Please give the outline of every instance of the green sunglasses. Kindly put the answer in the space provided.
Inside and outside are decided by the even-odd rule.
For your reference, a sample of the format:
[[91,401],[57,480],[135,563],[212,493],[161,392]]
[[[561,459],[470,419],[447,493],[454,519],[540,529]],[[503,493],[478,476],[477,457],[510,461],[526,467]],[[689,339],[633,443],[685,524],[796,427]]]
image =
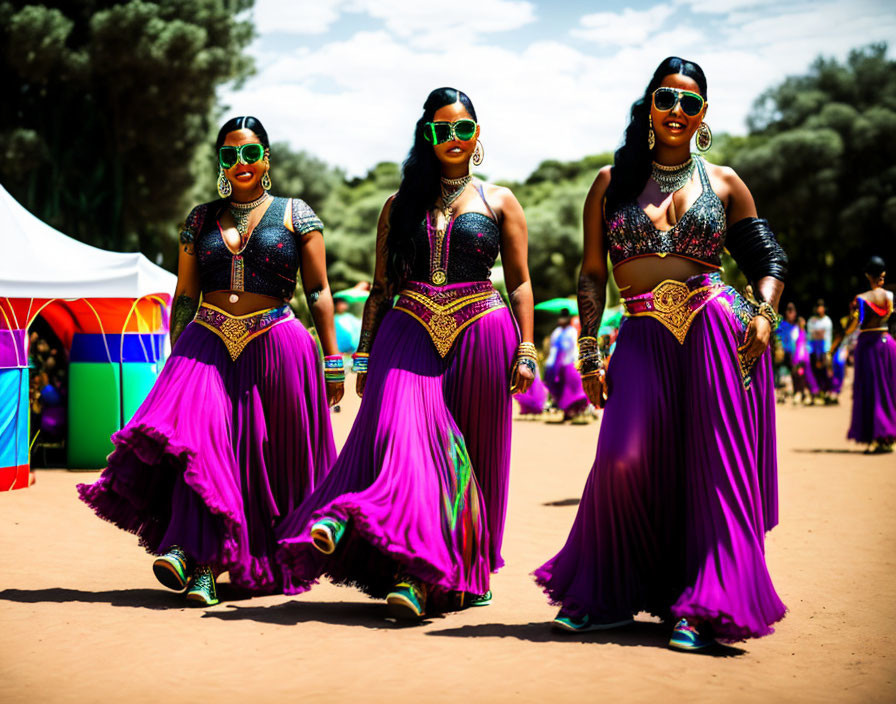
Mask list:
[[259,143],[250,143],[237,146],[222,146],[219,150],[219,164],[224,169],[230,169],[239,162],[245,165],[253,164],[259,161],[264,157],[265,149],[263,145]]
[[424,124],[424,130],[423,135],[425,140],[433,146],[454,140],[467,141],[472,139],[476,132],[477,123],[471,119],[461,119],[454,122],[438,121],[440,122],[428,122]]
[[671,111],[677,103],[681,106],[682,112],[691,117],[695,116],[700,113],[705,103],[704,99],[701,95],[685,90],[667,87],[660,87],[653,92],[653,104],[656,109],[660,111]]

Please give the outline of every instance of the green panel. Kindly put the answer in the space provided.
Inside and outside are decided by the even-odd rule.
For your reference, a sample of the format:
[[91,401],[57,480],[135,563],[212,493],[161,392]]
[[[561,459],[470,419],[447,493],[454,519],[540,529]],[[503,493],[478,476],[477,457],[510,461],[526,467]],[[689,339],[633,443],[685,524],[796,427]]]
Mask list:
[[122,364],[122,389],[124,422],[128,423],[143,402],[156,381],[162,363],[141,363],[134,362]]
[[69,365],[69,410],[68,463],[69,467],[83,469],[99,469],[106,467],[106,458],[113,448],[109,437],[121,427],[120,364],[74,362]]

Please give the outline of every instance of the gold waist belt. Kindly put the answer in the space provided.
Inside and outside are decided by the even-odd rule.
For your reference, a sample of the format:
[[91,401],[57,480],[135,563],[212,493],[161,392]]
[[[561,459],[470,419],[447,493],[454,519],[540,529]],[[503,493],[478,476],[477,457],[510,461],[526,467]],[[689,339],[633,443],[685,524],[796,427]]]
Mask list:
[[424,326],[440,356],[445,357],[461,332],[472,323],[492,311],[504,307],[504,303],[499,294],[488,281],[438,287],[421,282],[410,281],[400,293],[394,308],[410,315]]
[[673,334],[680,344],[684,344],[689,328],[699,312],[706,304],[724,292],[726,287],[721,282],[717,273],[696,275],[685,282],[673,280],[665,280],[655,287],[652,291],[624,300],[627,316],[632,317],[651,317],[657,320]]
[[230,354],[232,361],[236,360],[251,340],[267,332],[277,324],[288,321],[294,317],[292,311],[288,305],[272,308],[241,316],[234,316],[221,309],[207,303],[202,303],[197,311],[194,322],[210,330],[221,339]]

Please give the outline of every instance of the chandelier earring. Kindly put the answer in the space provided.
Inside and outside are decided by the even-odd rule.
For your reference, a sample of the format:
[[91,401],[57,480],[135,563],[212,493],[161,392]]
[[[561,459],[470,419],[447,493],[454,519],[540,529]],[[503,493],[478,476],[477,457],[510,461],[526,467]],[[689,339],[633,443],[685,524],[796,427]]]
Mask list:
[[232,185],[225,175],[223,168],[219,168],[219,176],[217,182],[217,190],[220,197],[227,199],[232,193]]
[[471,163],[477,167],[481,165],[484,159],[484,149],[481,141],[477,140],[477,143],[471,158]]
[[697,130],[696,137],[696,146],[699,151],[703,152],[707,151],[711,148],[713,140],[711,130],[706,122],[701,122],[701,123]]
[[647,137],[647,141],[649,150],[653,150],[655,146],[655,133],[653,127],[652,119],[652,115],[649,115],[648,118],[649,123],[649,127]]
[[271,177],[270,179],[269,171],[265,171],[265,173],[262,178],[261,181],[262,188],[266,191],[270,190],[272,186]]

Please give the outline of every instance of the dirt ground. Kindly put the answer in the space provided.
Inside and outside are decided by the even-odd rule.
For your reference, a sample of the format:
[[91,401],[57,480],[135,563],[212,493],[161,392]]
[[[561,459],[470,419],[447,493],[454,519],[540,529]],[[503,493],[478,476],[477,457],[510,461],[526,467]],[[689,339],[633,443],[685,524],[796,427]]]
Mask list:
[[[516,420],[510,505],[504,554],[508,565],[493,579],[494,604],[403,627],[386,619],[384,606],[351,589],[324,584],[299,597],[246,598],[221,587],[222,597],[235,597],[207,610],[186,608],[180,596],[160,588],[135,538],[98,519],[76,499],[75,486],[97,474],[39,469],[34,487],[0,495],[0,702],[258,702],[444,702],[565,701],[896,702],[896,660],[893,630],[896,613],[896,458],[892,456],[865,456],[845,439],[849,408],[848,391],[842,407],[778,408],[781,522],[767,539],[771,576],[790,611],[774,635],[709,655],[679,653],[667,649],[668,629],[646,618],[623,630],[575,636],[552,633],[548,625],[554,613],[528,574],[558,550],[566,538],[595,449],[598,426],[562,426]],[[358,404],[352,394],[334,419],[338,446],[344,441]]]

